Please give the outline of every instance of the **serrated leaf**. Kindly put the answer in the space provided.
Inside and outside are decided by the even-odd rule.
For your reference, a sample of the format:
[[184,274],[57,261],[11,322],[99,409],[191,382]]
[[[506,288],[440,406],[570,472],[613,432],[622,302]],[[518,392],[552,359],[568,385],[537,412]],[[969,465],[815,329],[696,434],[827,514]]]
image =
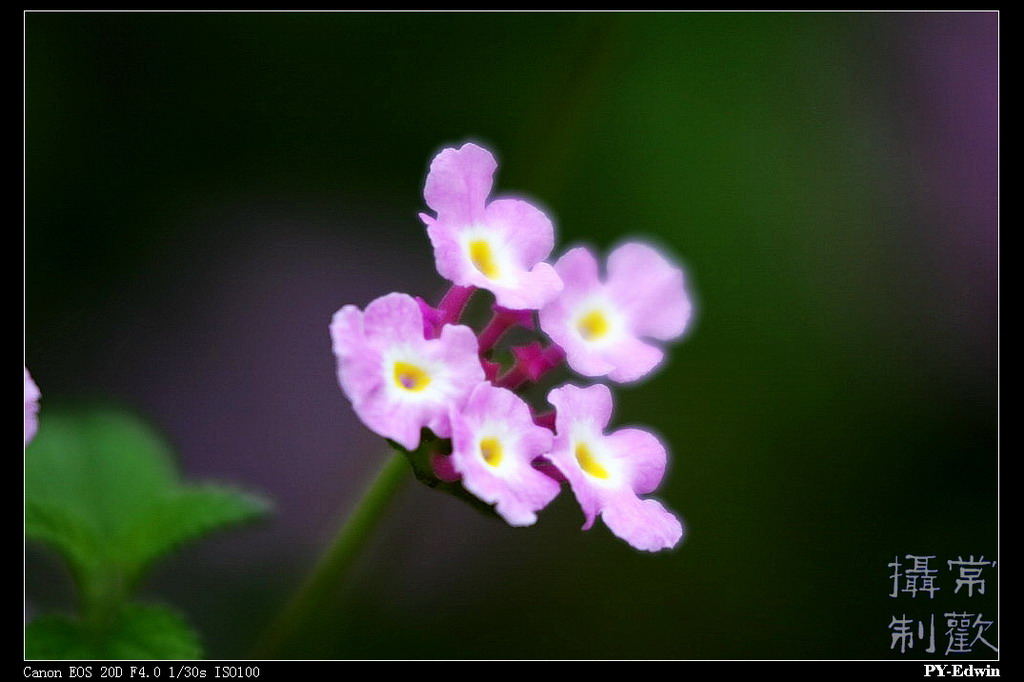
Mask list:
[[26,502],[25,511],[25,530],[26,538],[44,542],[61,554],[68,563],[74,575],[79,579],[94,572],[103,560],[103,551],[95,530],[87,525],[78,517],[71,515],[64,509],[51,503],[39,502]]
[[27,503],[45,504],[94,529],[102,541],[108,540],[137,522],[153,501],[176,487],[178,480],[170,449],[152,429],[135,416],[106,408],[64,413],[51,410],[40,422],[39,432],[25,452],[25,494]]
[[116,660],[165,660],[169,659],[190,660],[201,658],[202,650],[198,637],[181,616],[169,609],[159,606],[133,604],[123,609],[110,627],[100,632],[85,627],[77,621],[66,616],[49,615],[38,618],[26,626],[25,635],[26,647],[24,656],[28,659]]
[[118,557],[125,567],[131,580],[152,560],[186,542],[225,526],[252,521],[265,515],[269,507],[263,499],[227,487],[208,485],[184,486],[156,501],[138,521],[115,539],[114,544],[119,553]]
[[69,562],[79,587],[82,615],[93,631],[111,623],[148,564],[162,554],[205,533],[230,524],[251,520],[266,512],[267,505],[255,497],[220,486],[200,486],[181,483],[168,445],[149,427],[135,416],[110,409],[64,412],[49,409],[36,438],[25,450],[25,492],[26,538],[44,542],[58,551]]

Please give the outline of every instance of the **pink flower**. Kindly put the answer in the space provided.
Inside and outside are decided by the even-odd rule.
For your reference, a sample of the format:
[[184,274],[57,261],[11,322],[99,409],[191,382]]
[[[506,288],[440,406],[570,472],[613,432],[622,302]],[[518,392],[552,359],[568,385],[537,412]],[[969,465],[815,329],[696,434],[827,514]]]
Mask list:
[[463,487],[485,502],[496,505],[495,509],[510,525],[525,526],[536,522],[536,512],[545,507],[559,492],[560,484],[531,466],[532,460],[549,452],[553,438],[551,431],[533,423],[528,405],[511,391],[482,382],[473,390],[464,408],[451,412],[453,450],[450,460],[455,471],[461,474]]
[[415,450],[419,445],[421,428],[427,427],[441,438],[450,436],[449,409],[460,409],[473,388],[485,378],[477,354],[477,340],[472,330],[462,325],[445,325],[436,339],[425,339],[424,321],[418,304],[410,295],[392,293],[372,301],[364,312],[349,304],[335,313],[330,328],[340,385],[363,423],[377,434],[395,441],[408,450]]
[[597,260],[587,249],[580,247],[570,250],[555,263],[555,269],[563,280],[564,288],[560,295],[539,312],[540,327],[566,352],[568,364],[578,373],[592,377],[605,375],[617,382],[635,381],[649,372],[663,360],[663,350],[643,339],[669,341],[682,335],[691,317],[692,306],[685,290],[682,269],[669,263],[655,248],[639,243],[627,243],[614,250],[608,258],[607,281],[600,281]]
[[551,221],[537,208],[523,200],[507,198],[487,202],[497,164],[489,151],[469,142],[458,149],[446,148],[432,160],[423,195],[427,205],[437,213],[436,218],[420,213],[434,250],[438,273],[456,285],[481,287],[494,293],[498,305],[513,309],[540,309],[562,289],[561,281],[551,266],[543,261],[549,256],[554,244],[554,231]]
[[37,432],[40,392],[37,386],[31,377],[26,366],[25,371],[24,395],[25,401],[25,445],[27,446]]
[[598,384],[585,388],[568,385],[553,389],[547,398],[556,409],[556,435],[549,459],[566,477],[585,515],[584,530],[591,528],[598,513],[613,533],[637,549],[653,551],[674,547],[682,537],[683,529],[679,520],[654,499],[642,499],[637,496],[653,492],[660,483],[665,471],[667,455],[664,447],[654,435],[640,429],[626,428],[604,435],[612,412],[612,394],[606,386]]

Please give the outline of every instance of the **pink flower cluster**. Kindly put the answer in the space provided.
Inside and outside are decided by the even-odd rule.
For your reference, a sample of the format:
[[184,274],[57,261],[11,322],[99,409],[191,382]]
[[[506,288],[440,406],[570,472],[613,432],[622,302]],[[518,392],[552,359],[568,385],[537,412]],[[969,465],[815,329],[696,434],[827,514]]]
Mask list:
[[[602,383],[583,388],[569,383],[551,390],[546,398],[555,411],[537,413],[517,391],[564,363],[581,375],[631,383],[649,374],[665,358],[661,344],[681,337],[692,315],[682,270],[653,248],[641,243],[626,243],[610,253],[604,277],[596,257],[587,248],[573,248],[550,265],[547,261],[555,244],[554,226],[544,213],[523,199],[489,198],[497,164],[489,151],[469,142],[458,149],[446,148],[432,160],[424,191],[426,204],[436,215],[420,214],[434,250],[438,272],[453,285],[436,308],[405,293],[390,293],[371,302],[364,310],[348,304],[335,313],[330,328],[340,385],[364,425],[410,452],[430,447],[432,467],[439,480],[455,481],[512,525],[530,525],[567,482],[581,506],[587,530],[599,515],[613,533],[638,549],[653,551],[674,547],[684,534],[681,522],[655,499],[639,497],[656,491],[664,475],[668,453],[655,435],[635,427],[608,431],[613,405],[611,391]],[[467,302],[478,288],[494,295],[493,318],[478,333],[460,322]],[[496,345],[513,326],[535,331],[537,318],[542,340],[510,348],[514,362],[507,369],[494,360]]]

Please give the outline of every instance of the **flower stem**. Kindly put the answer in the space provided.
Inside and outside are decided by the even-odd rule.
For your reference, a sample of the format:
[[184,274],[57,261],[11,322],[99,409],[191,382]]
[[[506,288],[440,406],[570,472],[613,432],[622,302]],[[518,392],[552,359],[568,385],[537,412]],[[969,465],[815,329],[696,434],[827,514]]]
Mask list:
[[515,364],[503,375],[496,380],[495,385],[515,391],[527,382],[536,382],[549,371],[560,365],[565,358],[565,351],[559,346],[552,344],[545,348],[541,347],[539,343],[534,342],[528,345],[513,348],[513,353],[516,358]]
[[455,324],[460,320],[465,307],[468,303],[470,298],[475,290],[474,286],[463,286],[453,285],[444,296],[438,306],[438,310],[441,315],[441,325],[448,324]]
[[494,305],[492,318],[480,333],[478,339],[479,351],[482,355],[490,351],[504,335],[508,330],[515,326],[521,326],[529,329],[533,328],[533,311],[513,310]]
[[513,325],[514,321],[507,317],[496,313],[485,327],[480,333],[478,340],[479,350],[481,354],[485,353],[491,350],[497,342]]
[[254,658],[265,659],[278,658],[303,632],[304,626],[316,616],[318,610],[329,607],[328,599],[340,586],[370,534],[382,517],[395,493],[407,476],[408,466],[406,458],[400,452],[393,452],[373,481],[362,499],[339,530],[307,580],[291,599],[267,631],[257,648]]

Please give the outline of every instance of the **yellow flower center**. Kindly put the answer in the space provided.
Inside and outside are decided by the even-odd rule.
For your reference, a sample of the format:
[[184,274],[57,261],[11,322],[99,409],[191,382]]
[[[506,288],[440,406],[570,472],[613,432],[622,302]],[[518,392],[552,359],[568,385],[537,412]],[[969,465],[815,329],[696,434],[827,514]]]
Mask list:
[[593,310],[580,318],[577,324],[577,329],[584,340],[590,341],[597,340],[603,337],[608,333],[610,326],[607,318],[600,310]]
[[469,243],[469,252],[470,258],[474,266],[484,275],[490,279],[494,279],[500,276],[500,272],[489,244],[486,240],[474,240]]
[[399,361],[394,364],[394,379],[397,386],[402,389],[409,391],[418,392],[423,390],[431,383],[431,377],[421,368],[409,363]]
[[609,476],[607,470],[599,463],[585,443],[577,443],[575,449],[575,456],[578,463],[583,471],[592,476],[606,480]]
[[485,461],[491,466],[496,467],[501,463],[503,456],[503,452],[500,441],[496,438],[490,437],[485,437],[480,442],[480,452]]

